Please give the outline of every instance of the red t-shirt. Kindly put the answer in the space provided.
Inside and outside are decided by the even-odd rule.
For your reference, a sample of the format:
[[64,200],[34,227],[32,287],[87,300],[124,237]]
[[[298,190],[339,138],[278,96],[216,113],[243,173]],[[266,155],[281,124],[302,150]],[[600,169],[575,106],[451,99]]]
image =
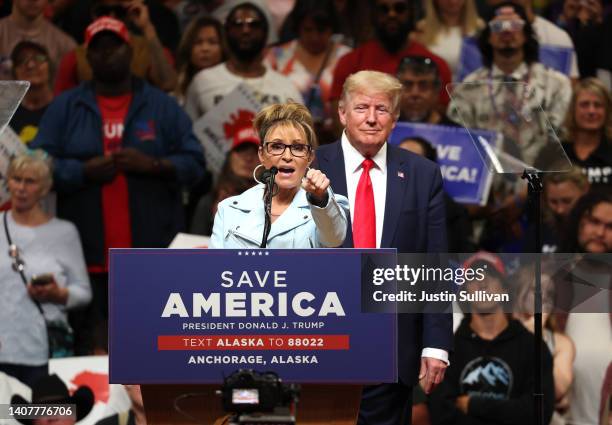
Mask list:
[[452,81],[452,74],[446,62],[440,57],[434,54],[422,45],[416,42],[410,42],[406,48],[396,53],[391,54],[385,50],[379,42],[374,40],[367,42],[340,58],[334,70],[334,77],[330,95],[330,100],[337,100],[341,97],[343,84],[346,79],[350,74],[363,70],[373,70],[395,75],[400,62],[403,57],[413,55],[429,57],[437,64],[439,71],[442,84],[440,92],[440,101],[443,105],[447,105],[449,101],[449,96],[445,89],[446,85]]
[[[131,224],[130,217],[128,188],[126,178],[123,173],[118,173],[110,183],[103,185],[102,190],[102,205],[105,245],[105,262],[103,270],[98,267],[90,268],[90,271],[108,271],[108,261],[107,257],[109,248],[128,248],[132,246]],[[132,93],[114,97],[96,96],[97,102],[101,112],[103,127],[103,145],[104,155],[110,155],[122,148],[124,124],[132,98]]]

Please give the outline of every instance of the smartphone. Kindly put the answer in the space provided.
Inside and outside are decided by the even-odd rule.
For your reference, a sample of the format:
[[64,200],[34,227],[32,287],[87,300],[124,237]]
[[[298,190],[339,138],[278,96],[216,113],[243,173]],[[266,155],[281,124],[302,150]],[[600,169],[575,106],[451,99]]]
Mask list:
[[44,286],[49,284],[53,282],[54,280],[53,274],[47,273],[43,274],[37,275],[33,275],[31,280],[31,284],[37,286]]

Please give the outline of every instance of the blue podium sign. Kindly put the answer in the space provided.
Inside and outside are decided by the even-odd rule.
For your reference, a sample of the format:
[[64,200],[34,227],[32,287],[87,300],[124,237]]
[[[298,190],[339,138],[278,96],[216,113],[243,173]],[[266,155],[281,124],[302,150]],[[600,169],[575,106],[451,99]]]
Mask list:
[[445,191],[458,203],[485,205],[489,195],[492,177],[475,146],[472,137],[482,136],[489,141],[493,141],[497,138],[495,132],[473,129],[469,131],[462,127],[453,127],[418,123],[398,122],[391,135],[389,142],[397,146],[403,141],[415,136],[424,138],[436,148],[437,154],[437,161],[440,166]]
[[223,378],[238,369],[273,370],[287,382],[353,383],[397,382],[397,327],[395,314],[361,313],[361,271],[365,263],[392,266],[396,263],[396,250],[311,249],[307,250],[209,250],[112,249],[110,255],[109,290],[109,325],[110,383],[221,383]]

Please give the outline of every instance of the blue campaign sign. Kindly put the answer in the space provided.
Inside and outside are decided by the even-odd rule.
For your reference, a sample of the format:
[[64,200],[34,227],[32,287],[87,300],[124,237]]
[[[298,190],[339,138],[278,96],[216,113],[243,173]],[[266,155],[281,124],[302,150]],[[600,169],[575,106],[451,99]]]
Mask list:
[[[572,48],[542,44],[539,48],[539,62],[564,74],[570,76],[573,52]],[[474,37],[465,37],[463,40],[460,55],[460,62],[458,74],[458,81],[462,81],[470,73],[483,66],[482,62],[482,58],[477,41]]]
[[396,251],[391,249],[379,250],[320,249],[300,250],[212,250],[112,249],[110,255],[109,290],[109,366],[111,383],[221,383],[223,378],[240,368],[276,372],[287,382],[354,383],[397,382],[397,342],[396,315],[361,313],[361,276],[364,258],[391,267],[396,263]]
[[[456,202],[485,205],[490,188],[492,176],[474,145],[472,138],[466,129],[462,127],[452,127],[415,123],[399,122],[394,129],[389,142],[398,145],[407,138],[418,136],[425,139],[435,146],[437,151],[437,161],[440,166],[444,182],[444,189]],[[476,137],[480,135],[490,142],[496,140],[495,132],[476,130],[470,130],[472,136]]]

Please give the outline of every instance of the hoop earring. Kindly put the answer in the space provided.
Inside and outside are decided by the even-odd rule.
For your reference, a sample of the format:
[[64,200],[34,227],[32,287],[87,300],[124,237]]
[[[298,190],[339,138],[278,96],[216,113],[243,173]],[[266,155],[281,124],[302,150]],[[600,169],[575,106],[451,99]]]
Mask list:
[[253,174],[253,178],[256,182],[260,184],[264,184],[264,183],[258,180],[256,176],[257,175],[257,171],[260,167],[264,167],[265,168],[263,165],[264,164],[260,164],[254,169]]

